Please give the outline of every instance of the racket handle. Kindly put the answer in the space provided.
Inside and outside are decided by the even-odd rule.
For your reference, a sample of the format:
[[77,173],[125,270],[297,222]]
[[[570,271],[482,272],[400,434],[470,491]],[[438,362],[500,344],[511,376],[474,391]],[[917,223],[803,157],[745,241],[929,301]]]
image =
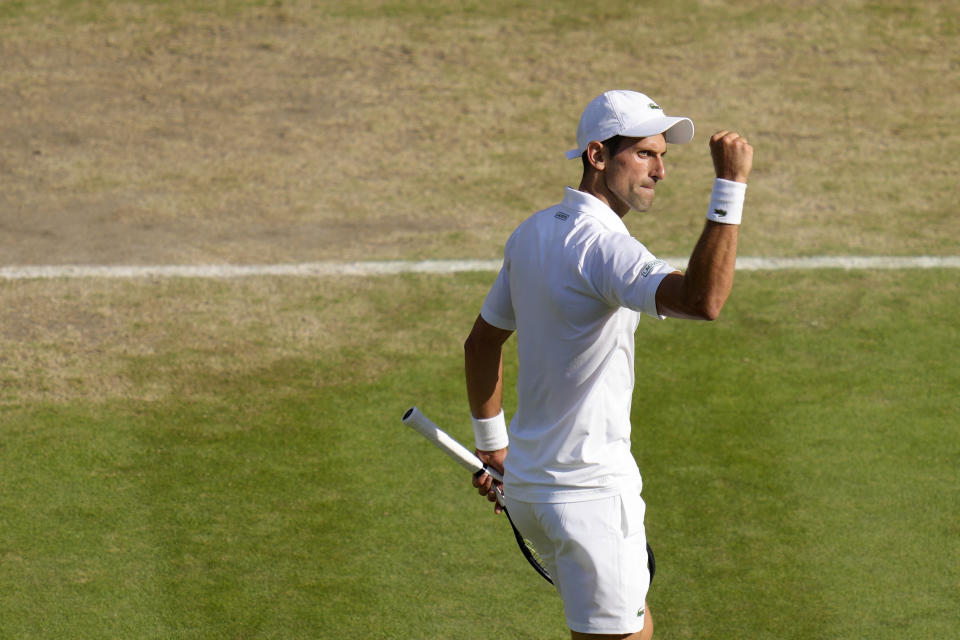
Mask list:
[[494,469],[488,467],[474,454],[431,421],[416,407],[412,407],[405,412],[402,419],[403,423],[417,431],[454,460],[476,474],[485,472],[499,482],[503,481],[502,475]]

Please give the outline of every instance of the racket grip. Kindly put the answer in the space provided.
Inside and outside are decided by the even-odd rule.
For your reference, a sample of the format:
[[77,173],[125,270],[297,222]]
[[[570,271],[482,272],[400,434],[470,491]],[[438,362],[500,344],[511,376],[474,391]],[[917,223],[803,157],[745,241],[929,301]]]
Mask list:
[[473,476],[478,477],[483,473],[485,473],[489,475],[495,480],[502,483],[503,479],[502,475],[496,470],[489,466],[484,464],[482,469],[478,470]]
[[[484,468],[478,471],[473,475],[478,478],[482,473],[486,473],[496,480],[501,483],[503,482],[501,474],[495,470],[484,465]],[[493,485],[493,490],[495,493],[497,503],[502,507],[506,507],[503,490],[501,486]]]

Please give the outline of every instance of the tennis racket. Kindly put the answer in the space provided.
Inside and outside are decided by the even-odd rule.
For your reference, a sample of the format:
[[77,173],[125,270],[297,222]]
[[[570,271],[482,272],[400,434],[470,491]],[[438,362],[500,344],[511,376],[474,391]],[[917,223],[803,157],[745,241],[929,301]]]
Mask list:
[[[402,422],[418,432],[440,449],[456,462],[477,476],[486,473],[499,482],[503,480],[501,474],[485,465],[478,457],[431,421],[416,407],[412,407],[403,414]],[[521,534],[514,524],[504,503],[501,489],[496,487],[497,503],[501,506],[509,521],[519,548],[530,565],[549,583],[553,584],[549,573],[532,543]]]

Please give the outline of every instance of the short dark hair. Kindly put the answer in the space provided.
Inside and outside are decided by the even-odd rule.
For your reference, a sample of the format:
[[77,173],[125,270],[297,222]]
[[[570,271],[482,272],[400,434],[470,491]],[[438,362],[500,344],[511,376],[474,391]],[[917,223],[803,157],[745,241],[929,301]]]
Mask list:
[[[625,137],[621,135],[615,135],[601,142],[602,145],[609,150],[611,155],[618,153],[622,144],[625,139]],[[584,171],[588,170],[591,166],[587,158],[586,149],[581,155],[581,158]]]

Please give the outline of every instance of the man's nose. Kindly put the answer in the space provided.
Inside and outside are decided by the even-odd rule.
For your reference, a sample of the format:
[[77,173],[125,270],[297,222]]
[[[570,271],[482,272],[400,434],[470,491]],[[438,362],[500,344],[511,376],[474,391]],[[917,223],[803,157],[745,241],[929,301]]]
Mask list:
[[663,180],[665,177],[665,166],[661,157],[657,157],[651,176],[657,181]]

